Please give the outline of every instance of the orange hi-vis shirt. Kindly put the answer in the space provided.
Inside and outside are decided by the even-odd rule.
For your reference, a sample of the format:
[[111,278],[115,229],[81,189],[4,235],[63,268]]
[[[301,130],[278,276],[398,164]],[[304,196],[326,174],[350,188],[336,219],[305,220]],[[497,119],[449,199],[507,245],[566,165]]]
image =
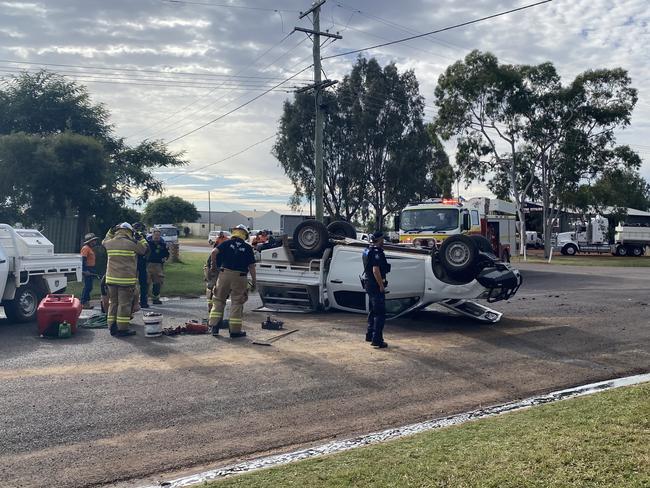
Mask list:
[[84,245],[81,249],[80,253],[82,257],[86,257],[86,266],[89,267],[95,267],[96,263],[96,255],[94,251],[91,246],[87,245]]

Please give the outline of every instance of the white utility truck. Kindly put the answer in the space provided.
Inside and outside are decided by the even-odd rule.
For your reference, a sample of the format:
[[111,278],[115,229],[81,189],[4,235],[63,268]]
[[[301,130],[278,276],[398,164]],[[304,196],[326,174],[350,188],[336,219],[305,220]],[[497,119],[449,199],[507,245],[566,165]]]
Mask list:
[[467,199],[442,199],[438,198],[411,204],[404,208],[396,222],[399,233],[400,243],[429,248],[441,244],[448,236],[461,234],[482,236],[489,242],[493,253],[504,261],[508,261],[517,248],[516,237],[516,206],[510,202],[482,197]]
[[598,215],[586,221],[580,221],[574,224],[574,231],[558,233],[555,239],[554,249],[565,255],[571,256],[580,253],[609,253],[619,256],[632,256],[637,257],[645,255],[645,247],[650,245],[650,227],[644,226],[620,224],[616,227],[614,243],[609,243],[608,236],[609,223],[607,218]]
[[68,254],[54,254],[54,245],[37,230],[27,229],[16,229],[6,224],[0,224],[0,302],[8,319],[13,322],[26,322],[34,320],[39,302],[46,294],[63,292],[69,281],[82,281],[82,261],[80,255]]
[[[473,239],[463,234],[448,237],[440,248],[431,250],[405,245],[385,245],[385,254],[392,268],[388,276],[386,303],[387,317],[393,318],[422,309],[436,303],[461,314],[483,322],[494,323],[499,321],[503,314],[473,301],[481,298],[489,303],[508,299],[516,293],[522,282],[519,272],[490,253],[479,248]],[[367,313],[369,301],[359,279],[363,272],[362,253],[369,243],[351,238],[339,239],[340,231],[334,234],[316,221],[306,221],[297,226],[292,242],[284,238],[280,247],[263,250],[256,266],[258,288],[265,310],[287,312],[305,312],[334,309],[350,312]]]

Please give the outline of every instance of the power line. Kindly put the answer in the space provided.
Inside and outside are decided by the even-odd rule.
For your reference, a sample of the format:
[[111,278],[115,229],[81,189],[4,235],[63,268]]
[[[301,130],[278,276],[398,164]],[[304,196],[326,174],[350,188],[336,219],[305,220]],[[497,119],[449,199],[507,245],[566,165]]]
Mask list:
[[[195,122],[195,117],[202,113],[206,109],[214,105],[226,97],[231,92],[226,92],[214,100],[207,103],[181,117],[181,118],[165,125],[150,136],[153,137],[175,130],[181,129]],[[265,66],[261,68],[262,71],[267,69],[289,53],[298,48],[306,39],[306,37],[291,48],[288,49]],[[219,109],[224,108],[230,104],[244,97],[243,93],[242,95],[233,99],[220,106]],[[303,58],[297,63],[292,66],[289,71],[293,70],[297,66],[301,64],[307,58]],[[195,103],[185,107],[186,110],[188,107],[195,104]],[[188,122],[183,123],[186,119]],[[198,98],[195,102],[198,102]]]
[[[124,68],[103,66],[68,64],[55,63],[35,62],[20,61],[0,59],[0,63],[9,64],[27,65],[32,66],[51,66],[59,68],[74,68],[88,70],[105,70],[115,72],[131,72],[139,74],[144,73],[162,74],[176,76],[198,76],[208,78],[214,77],[218,78],[235,79],[253,79],[279,81],[282,77],[269,77],[246,75],[230,75],[214,73],[202,73],[183,71],[175,71],[157,70],[139,67],[137,68]],[[273,46],[276,47],[282,43],[290,34]],[[303,81],[312,81],[306,79]]]
[[240,9],[262,11],[273,12],[300,13],[296,10],[278,9],[274,8],[255,7],[243,5],[233,4],[217,4],[205,2],[201,2],[190,0],[159,0],[163,3],[168,3],[185,5],[192,5],[212,7],[227,8]]
[[[152,124],[125,137],[130,138],[148,131],[151,129],[183,112],[200,101],[202,97],[197,97],[191,102],[180,109],[173,112],[159,121]],[[257,57],[250,63],[241,69],[237,71],[236,75],[239,75],[253,66],[261,59],[275,48],[280,45],[293,34],[293,31],[284,36],[281,40],[266,50],[260,55]],[[162,131],[177,124],[180,121],[175,121],[170,124],[165,125],[162,129]],[[212,90],[202,96],[206,97],[215,91]],[[180,119],[183,121],[186,117]],[[159,134],[161,131],[157,131]],[[224,94],[220,99],[223,98]]]
[[[205,165],[193,170],[190,174],[197,172],[221,163],[231,159],[246,152],[251,149],[266,142],[271,139],[275,138],[277,134],[273,134],[269,136],[252,144],[237,152],[223,158],[215,162]],[[174,176],[173,176],[163,181],[166,183],[181,176],[186,176],[179,174]]]
[[516,12],[528,9],[544,4],[552,2],[554,0],[543,0],[538,2],[524,6],[468,21],[428,32],[388,42],[375,45],[360,49],[357,49],[337,54],[324,57],[323,60],[339,57],[388,46],[408,41],[451,30],[503,16]]
[[[85,73],[66,70],[48,70],[48,72],[54,73],[63,76],[78,78],[120,81],[161,83],[165,85],[210,88],[210,87],[227,89],[232,88],[267,88],[279,80],[270,81],[252,80],[243,81],[235,80],[228,80],[221,82],[214,80],[181,80],[174,78],[158,78],[133,76],[119,77],[113,76],[109,74]],[[0,72],[11,73],[36,73],[39,71],[26,68],[6,68],[0,66]],[[296,80],[296,83],[305,84],[305,82]]]
[[309,65],[285,80],[277,84],[273,87],[263,92],[262,93],[229,111],[205,123],[196,128],[185,133],[167,142],[168,145],[190,135],[216,122],[237,111],[262,97],[305,71],[314,65]]

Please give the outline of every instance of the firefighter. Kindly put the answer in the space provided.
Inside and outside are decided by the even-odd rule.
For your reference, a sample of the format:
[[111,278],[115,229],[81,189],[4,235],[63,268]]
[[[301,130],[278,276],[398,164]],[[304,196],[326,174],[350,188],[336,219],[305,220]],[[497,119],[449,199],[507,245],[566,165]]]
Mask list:
[[135,233],[131,224],[124,222],[108,232],[102,244],[106,248],[108,259],[106,277],[106,284],[108,288],[109,303],[107,317],[107,323],[112,336],[127,336],[134,335],[135,331],[129,329],[132,312],[133,299],[136,293],[135,288],[138,282],[137,256],[143,256],[147,253],[148,247],[145,238],[139,233]]
[[[160,297],[161,288],[164,282],[164,272],[163,267],[170,254],[166,244],[159,229],[153,228],[152,236],[147,239],[147,243],[149,248],[149,253],[147,259],[147,271],[148,281],[151,285],[152,293],[152,304],[157,305],[162,304]],[[147,292],[149,287],[147,285]]]
[[[237,338],[246,336],[246,332],[242,330],[243,307],[248,298],[248,272],[251,274],[253,288],[255,288],[256,280],[255,259],[253,249],[246,241],[249,236],[247,228],[239,224],[232,232],[232,238],[219,245],[214,251],[214,257],[220,258],[221,266],[217,282],[216,290],[211,311],[209,315],[209,324],[212,328],[212,334],[216,336],[223,323],[223,317],[226,301],[229,295],[231,299],[231,311],[229,319],[230,338]],[[216,271],[216,259],[212,263],[213,271]]]
[[[137,262],[138,280],[140,292],[140,307],[144,309],[149,308],[148,299],[148,287],[147,258],[149,253],[149,249],[147,246],[147,252],[143,256],[138,255]],[[145,235],[146,233],[146,226],[141,222],[136,222],[132,224],[132,226],[135,232]]]
[[371,243],[369,247],[365,249],[362,255],[365,275],[364,280],[364,287],[369,297],[369,306],[368,323],[366,335],[366,341],[371,343],[372,347],[385,348],[389,345],[383,339],[383,332],[385,320],[385,288],[388,284],[386,277],[390,270],[390,265],[387,261],[383,249],[384,239],[384,235],[381,230],[369,236]]
[[[216,285],[221,265],[220,261],[222,256],[217,257],[217,253],[216,250],[219,245],[227,239],[222,231],[219,237],[215,243],[209,255],[205,266],[204,267],[204,278],[206,285],[206,296],[208,304],[208,314],[210,313],[213,305],[213,301],[216,289]],[[224,239],[219,242],[219,238],[223,235]]]

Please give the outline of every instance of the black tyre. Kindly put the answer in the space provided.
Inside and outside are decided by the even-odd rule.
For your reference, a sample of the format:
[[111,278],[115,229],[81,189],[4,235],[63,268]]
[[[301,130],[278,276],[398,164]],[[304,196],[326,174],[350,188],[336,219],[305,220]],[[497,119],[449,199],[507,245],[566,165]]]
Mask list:
[[470,237],[475,243],[478,250],[484,252],[484,253],[495,254],[495,252],[491,244],[488,239],[481,235],[472,235],[468,237]]
[[37,291],[33,287],[26,285],[21,287],[16,291],[14,299],[5,305],[5,313],[10,322],[19,323],[29,322],[35,320],[37,308],[40,301],[40,297]]
[[327,230],[332,238],[339,238],[337,239],[345,238],[356,239],[357,235],[356,230],[354,226],[348,222],[344,221],[334,221],[327,226]]
[[451,277],[465,279],[475,272],[478,250],[475,240],[465,235],[453,235],[444,240],[440,248],[439,257],[443,267]]
[[636,246],[635,246],[631,248],[631,252],[630,254],[635,257],[639,257],[643,256],[644,253],[643,248]]
[[506,250],[504,250],[502,256],[501,255],[501,260],[506,263],[510,263],[511,259],[511,257],[509,252],[506,248]]
[[628,255],[628,250],[625,246],[621,245],[619,245],[616,247],[615,254],[618,256],[623,257]]
[[305,220],[298,225],[295,230],[293,236],[293,242],[298,252],[307,257],[320,256],[329,245],[329,236],[327,228],[321,223],[315,220]]
[[568,244],[563,248],[562,253],[562,254],[570,256],[573,256],[577,254],[578,250],[576,246],[572,244]]

